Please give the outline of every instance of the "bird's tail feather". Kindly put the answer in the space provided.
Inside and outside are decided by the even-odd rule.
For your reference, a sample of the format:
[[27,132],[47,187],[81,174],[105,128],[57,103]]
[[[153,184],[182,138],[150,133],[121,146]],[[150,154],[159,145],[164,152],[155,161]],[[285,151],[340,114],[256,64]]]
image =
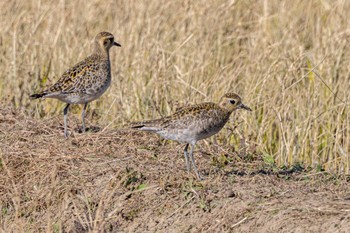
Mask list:
[[31,100],[32,99],[36,99],[44,97],[47,93],[43,92],[44,93],[39,93],[30,95]]
[[160,130],[157,120],[149,120],[151,121],[135,122],[131,122],[129,125],[130,128],[134,129],[138,129],[138,130],[154,132],[155,130],[155,132]]
[[139,122],[134,122],[136,123],[131,123],[130,127],[134,129],[137,129],[142,128],[146,125],[144,124],[135,124]]

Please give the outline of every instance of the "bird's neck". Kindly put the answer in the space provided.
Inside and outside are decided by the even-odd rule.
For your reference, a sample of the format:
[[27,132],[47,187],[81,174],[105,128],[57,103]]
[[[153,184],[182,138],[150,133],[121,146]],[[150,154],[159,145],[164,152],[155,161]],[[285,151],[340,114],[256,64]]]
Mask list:
[[101,46],[99,44],[95,44],[94,51],[94,53],[99,55],[102,58],[104,58],[108,60],[109,58],[109,51],[105,48],[103,47],[102,49]]
[[218,104],[220,108],[224,111],[225,111],[232,113],[228,110],[227,106],[227,103],[225,102],[219,102]]

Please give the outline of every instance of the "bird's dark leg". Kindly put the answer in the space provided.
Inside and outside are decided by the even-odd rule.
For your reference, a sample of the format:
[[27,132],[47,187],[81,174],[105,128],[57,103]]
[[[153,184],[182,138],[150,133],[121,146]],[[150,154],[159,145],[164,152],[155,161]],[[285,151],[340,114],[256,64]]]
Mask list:
[[85,127],[85,120],[84,119],[85,115],[85,111],[87,107],[87,103],[85,103],[82,111],[82,116],[81,114],[82,118],[82,132],[85,132],[86,128]]
[[196,143],[193,143],[191,148],[190,155],[189,155],[193,168],[194,172],[195,170],[196,175],[199,180],[203,180],[203,178],[198,171],[196,166],[195,163],[193,155],[193,153],[195,146]]
[[70,105],[71,104],[67,104],[63,111],[64,115],[64,134],[65,138],[68,138],[67,127],[67,117],[68,109]]
[[184,153],[185,159],[186,164],[187,172],[190,172],[190,165],[188,159],[188,150],[189,144],[187,143],[184,149]]

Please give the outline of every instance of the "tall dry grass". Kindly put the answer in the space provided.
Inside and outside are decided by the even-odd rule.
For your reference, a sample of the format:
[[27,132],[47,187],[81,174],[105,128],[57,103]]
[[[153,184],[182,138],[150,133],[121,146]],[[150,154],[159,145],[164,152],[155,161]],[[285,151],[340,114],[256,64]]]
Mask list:
[[[179,105],[207,101],[217,101],[224,92],[233,91],[243,96],[245,103],[254,109],[253,113],[240,112],[217,138],[223,143],[231,143],[235,148],[240,138],[246,138],[252,152],[273,159],[279,166],[300,163],[329,171],[348,174],[350,170],[350,146],[349,79],[350,49],[348,45],[349,32],[350,2],[341,0],[337,1],[318,0],[306,1],[273,0],[269,1],[226,1],[222,0],[196,1],[117,1],[107,0],[81,1],[54,1],[45,0],[41,1],[1,1],[0,70],[0,96],[18,106],[24,106],[34,117],[42,117],[47,114],[61,114],[62,104],[57,100],[30,101],[28,95],[56,81],[63,71],[89,54],[93,37],[100,31],[111,31],[123,47],[111,49],[113,83],[111,87],[103,97],[90,105],[90,115],[97,115],[98,123],[114,127],[131,120],[159,117],[170,113]],[[231,129],[238,119],[238,128],[233,135]]]

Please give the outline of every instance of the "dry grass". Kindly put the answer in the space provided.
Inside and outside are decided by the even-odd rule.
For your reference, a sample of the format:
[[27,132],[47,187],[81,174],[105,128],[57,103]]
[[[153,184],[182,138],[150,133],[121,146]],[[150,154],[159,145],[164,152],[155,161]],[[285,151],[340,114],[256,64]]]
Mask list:
[[[289,166],[298,163],[335,172],[348,174],[350,169],[350,118],[348,108],[350,50],[348,46],[349,24],[347,19],[350,11],[350,3],[346,1],[329,2],[325,0],[319,1],[208,1],[196,3],[188,1],[101,1],[82,2],[50,1],[30,2],[14,1],[1,3],[2,19],[0,23],[3,32],[1,38],[0,96],[9,100],[16,106],[25,106],[34,116],[52,115],[62,111],[62,104],[53,99],[41,102],[30,101],[28,95],[56,81],[63,71],[89,53],[91,41],[97,32],[104,30],[113,32],[123,47],[111,50],[113,84],[107,94],[90,106],[90,117],[95,116],[102,125],[117,126],[128,121],[157,117],[168,114],[179,105],[207,101],[217,101],[225,91],[235,91],[242,95],[246,103],[254,108],[254,114],[240,113],[239,138],[246,138],[259,154],[273,158],[277,164]],[[230,131],[225,131],[219,136],[223,143],[235,144]]]
[[[173,143],[165,145],[157,137],[120,130],[124,123],[134,120],[148,119],[170,114],[180,105],[218,100],[224,92],[233,91],[241,95],[245,103],[255,110],[251,113],[239,111],[218,135],[201,143],[201,151],[214,156],[199,164],[212,179],[223,179],[213,188],[224,186],[230,172],[225,169],[226,163],[243,164],[250,160],[264,161],[274,167],[301,165],[321,173],[325,171],[342,176],[350,173],[350,81],[350,63],[349,30],[350,2],[321,0],[302,1],[274,0],[254,1],[216,0],[200,1],[122,1],[102,0],[87,1],[16,1],[0,1],[1,20],[0,51],[0,97],[5,103],[1,105],[2,115],[0,122],[0,174],[2,182],[0,188],[2,214],[1,223],[16,232],[27,227],[35,231],[79,231],[99,231],[108,225],[113,230],[114,224],[125,229],[132,213],[127,213],[128,194],[140,191],[140,195],[152,196],[149,201],[153,211],[162,211],[156,208],[158,194],[149,179],[154,178],[163,189],[172,184],[171,192],[175,192],[189,176],[182,169],[181,146]],[[62,103],[56,100],[30,101],[28,95],[55,82],[66,69],[89,54],[93,37],[100,31],[111,31],[123,47],[111,49],[113,85],[102,98],[90,105],[87,117],[90,125],[101,127],[97,132],[84,135],[76,133],[67,141],[62,138]],[[71,116],[69,126],[73,129],[82,122]],[[167,169],[170,165],[180,177],[178,181]],[[189,203],[199,206],[204,194],[195,199]],[[177,203],[180,207],[189,200],[182,197]],[[157,219],[158,223],[171,224],[163,219]],[[241,215],[235,211],[238,224]],[[76,107],[73,112],[78,113],[82,108]],[[142,190],[144,182],[150,189]],[[119,217],[110,220],[108,214]],[[207,229],[196,226],[195,230]],[[22,111],[12,109],[8,104]],[[150,166],[150,173],[144,174]],[[208,160],[215,164],[214,169]],[[248,177],[245,184],[249,186]]]
[[[65,69],[89,54],[91,40],[97,32],[104,30],[113,32],[123,47],[111,50],[113,84],[107,94],[90,106],[90,117],[95,116],[102,125],[117,126],[128,121],[157,117],[168,114],[179,105],[207,101],[217,101],[224,92],[235,91],[242,95],[245,101],[255,109],[254,114],[240,113],[242,122],[239,126],[240,138],[246,138],[259,154],[273,158],[277,164],[289,166],[298,163],[329,171],[348,174],[350,170],[350,118],[348,108],[350,50],[348,46],[349,24],[347,19],[350,11],[350,3],[346,1],[331,2],[327,1],[207,1],[203,2],[177,1],[90,1],[86,3],[82,1],[67,2],[63,1],[52,1],[28,2],[16,1],[0,3],[2,11],[1,27],[3,31],[1,38],[0,96],[5,97],[16,106],[24,106],[35,116],[58,114],[62,109],[62,104],[55,100],[31,102],[27,95],[55,81]],[[219,135],[223,143],[235,144],[230,131],[225,131]]]
[[[276,232],[282,229],[286,232],[296,231],[325,232],[347,231],[350,227],[349,204],[350,192],[349,179],[331,176],[324,173],[306,173],[300,169],[277,171],[275,167],[265,165],[258,161],[250,162],[239,158],[236,153],[222,153],[231,150],[229,145],[218,148],[201,143],[202,149],[195,150],[198,167],[208,178],[204,181],[198,182],[193,174],[187,174],[182,153],[183,146],[176,144],[165,144],[157,137],[142,133],[125,130],[101,129],[100,132],[80,134],[75,131],[68,140],[57,136],[62,134],[62,125],[58,126],[59,117],[36,120],[19,111],[0,103],[0,139],[1,143],[0,160],[0,231],[5,232],[173,232]],[[77,118],[70,118],[71,122],[78,122]]]

